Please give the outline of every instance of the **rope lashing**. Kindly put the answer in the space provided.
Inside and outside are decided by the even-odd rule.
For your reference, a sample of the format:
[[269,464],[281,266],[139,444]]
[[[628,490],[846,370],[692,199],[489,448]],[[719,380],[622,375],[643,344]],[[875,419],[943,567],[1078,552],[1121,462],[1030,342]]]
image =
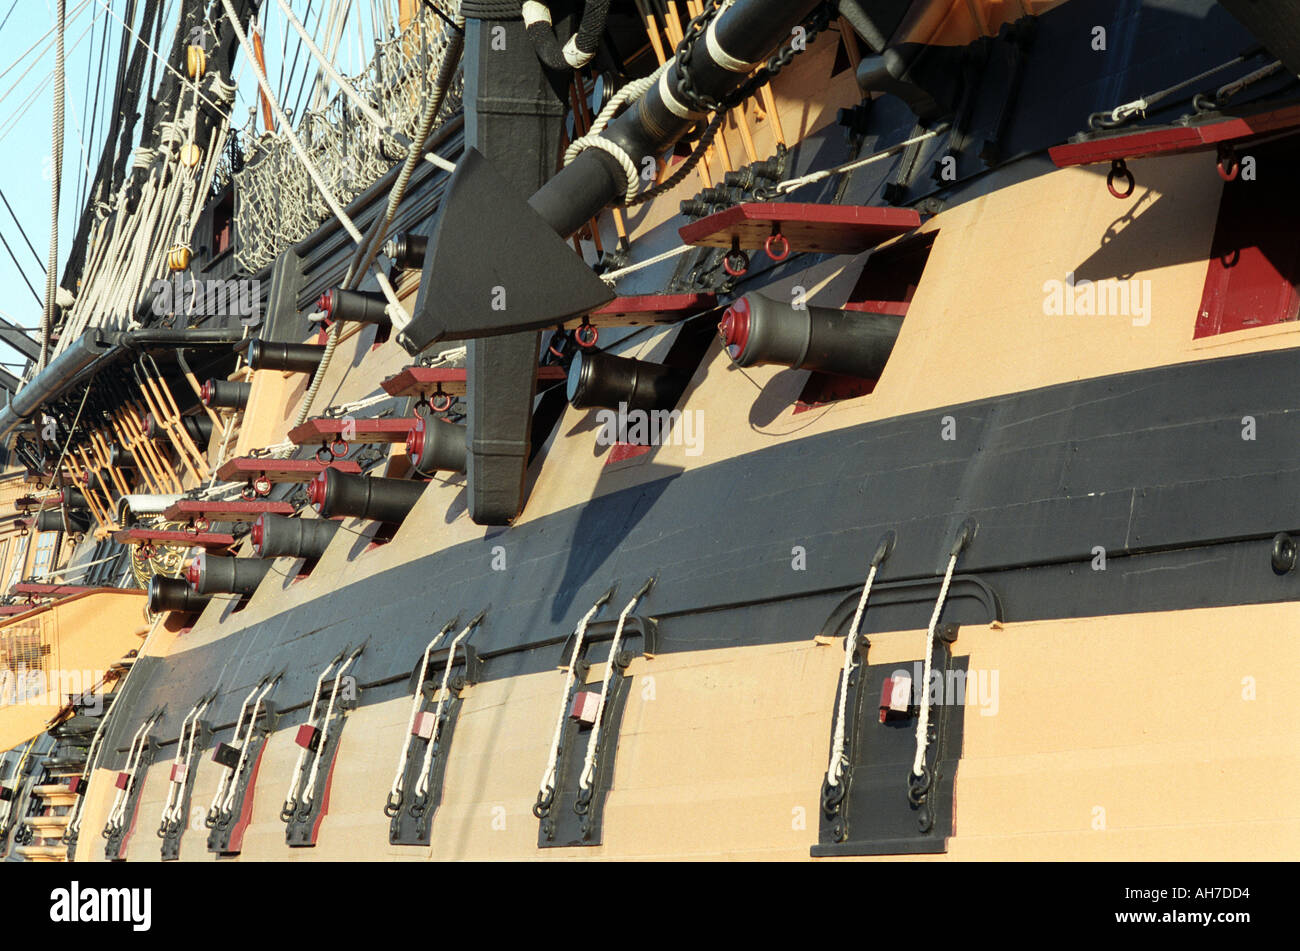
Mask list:
[[[199,734],[202,718],[216,695],[210,695],[199,700],[191,709],[182,723],[175,756],[173,760],[173,773],[170,779],[167,798],[162,815],[161,835],[179,818],[183,797],[183,791],[189,772],[193,765],[193,751]],[[178,771],[181,778],[175,778]]]
[[893,536],[892,531],[882,539],[870,562],[869,571],[848,632],[845,639],[845,651],[839,691],[839,699],[833,733],[832,746],[826,777],[827,784],[833,788],[838,785],[847,761],[845,754],[848,688],[850,676],[853,668],[862,621],[873,584],[879,569],[893,547]]
[[[223,777],[224,797],[221,797],[221,785],[218,790],[219,802],[216,818],[229,816],[238,786],[247,758],[248,750],[251,745],[256,724],[264,700],[279,680],[279,676],[261,682],[254,690],[255,698],[248,718],[246,734],[241,742],[239,738],[239,723],[236,724],[235,740],[239,748],[239,755],[236,765]],[[245,705],[249,702],[246,698]]]
[[647,595],[654,583],[654,578],[649,578],[632,597],[620,614],[606,664],[593,726],[590,733],[579,782],[580,789],[585,790],[590,788],[595,768],[595,763],[603,722],[603,716],[621,642],[626,620],[641,599]]
[[565,682],[560,701],[553,738],[547,763],[539,787],[539,794],[533,812],[540,817],[548,810],[554,794],[557,765],[565,718],[568,712],[571,695],[587,627],[592,619],[612,597],[612,588],[599,598],[582,618],[576,628],[574,647],[566,669]]
[[585,149],[595,148],[606,152],[617,160],[627,179],[625,202],[630,203],[635,199],[640,185],[640,179],[637,167],[627,152],[615,143],[603,137],[602,132],[615,117],[621,109],[640,99],[659,82],[661,75],[673,64],[669,60],[649,76],[627,83],[613,96],[596,117],[587,133],[570,144],[564,154],[564,166],[570,165]]
[[916,733],[917,747],[912,768],[912,777],[922,777],[926,775],[925,759],[928,747],[929,710],[929,684],[932,671],[933,653],[937,627],[946,601],[956,563],[961,552],[970,541],[974,531],[972,524],[968,523],[962,526],[950,550],[949,558],[940,590],[927,630],[926,649],[920,688],[920,708]]
[[363,648],[359,648],[350,654],[348,658],[339,668],[335,676],[329,702],[320,730],[320,737],[303,792],[302,807],[310,807],[314,797],[314,790],[325,748],[327,743],[334,710],[337,702],[339,687],[343,677],[363,652]]
[[127,778],[126,784],[118,787],[104,832],[106,837],[122,830],[125,817],[125,812],[131,789],[135,781],[135,774],[148,736],[148,732],[161,714],[155,713],[143,721],[133,737],[124,771]]
[[423,702],[422,693],[431,654],[442,640],[459,622],[459,618],[455,618],[438,631],[428,644],[423,654],[412,702],[408,723],[399,754],[395,775],[388,798],[387,809],[390,815],[395,815],[403,800],[405,773],[409,758],[411,744],[410,739]]
[[[281,813],[282,817],[291,816],[296,807],[299,786],[309,750],[303,746],[299,752]],[[343,660],[346,649],[335,656],[320,673],[315,684],[307,720],[307,725],[313,725],[316,720],[322,684],[338,664],[339,665]]]
[[439,734],[444,709],[449,693],[448,688],[450,673],[454,663],[457,648],[482,620],[485,612],[481,613],[460,631],[449,646],[447,662],[444,668],[439,694],[439,699],[435,710],[433,730],[426,748],[420,771],[420,778],[415,791],[417,798],[424,800],[427,796],[431,775],[431,767]]
[[46,295],[42,320],[41,343],[37,371],[43,370],[49,361],[54,318],[57,305],[59,214],[63,153],[65,99],[65,58],[66,0],[57,0],[57,29],[51,164],[51,231],[46,274]]
[[[261,680],[247,695],[241,705],[232,736],[232,745],[240,746],[240,734],[243,727],[244,719],[250,705],[265,682]],[[233,772],[233,767],[226,767],[220,778],[208,812],[208,816],[210,821],[219,815],[220,805]]]
[[539,59],[548,69],[564,72],[581,69],[593,59],[604,31],[611,0],[587,0],[577,32],[561,47],[553,29],[551,12],[547,4],[533,0],[524,0],[521,9],[526,34],[532,43]]

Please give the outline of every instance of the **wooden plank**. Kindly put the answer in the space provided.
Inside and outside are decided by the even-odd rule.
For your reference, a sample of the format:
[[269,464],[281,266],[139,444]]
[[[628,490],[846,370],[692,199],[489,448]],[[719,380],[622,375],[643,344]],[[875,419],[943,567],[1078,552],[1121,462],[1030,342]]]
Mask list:
[[353,443],[404,443],[409,432],[416,424],[416,418],[372,418],[368,419],[322,418],[310,420],[290,431],[289,440],[299,445],[312,445],[331,442],[344,438]]
[[693,246],[731,248],[734,239],[742,249],[760,249],[777,230],[788,241],[790,253],[805,252],[843,254],[857,254],[875,247],[889,239],[909,232],[920,226],[920,215],[912,209],[874,206],[853,206],[804,203],[745,203],[703,218],[678,229],[683,242]]
[[[426,396],[438,392],[454,396],[462,396],[466,393],[467,383],[466,369],[462,368],[434,368],[410,366],[383,381],[381,385],[390,395],[399,397]],[[562,367],[545,366],[538,369],[538,382],[553,382],[566,378]]]
[[[677,322],[718,307],[716,296],[709,293],[652,295],[620,297],[587,314],[586,322],[598,327],[617,326],[634,326]],[[585,321],[581,318],[575,318],[565,323],[567,329],[577,328]]]
[[233,546],[235,542],[234,535],[219,533],[203,533],[174,530],[156,530],[133,528],[118,531],[113,534],[114,541],[123,544],[142,544],[185,545],[213,550],[221,550]]
[[245,481],[263,477],[272,483],[297,483],[308,482],[326,468],[333,468],[345,473],[360,474],[360,466],[355,461],[345,460],[324,464],[315,460],[302,460],[245,457],[228,460],[221,468],[218,474],[219,478],[226,481]]
[[1208,150],[1225,143],[1241,141],[1260,135],[1284,129],[1300,126],[1300,105],[1287,108],[1189,126],[1152,128],[1124,133],[1106,134],[1084,141],[1049,148],[1049,155],[1056,166],[1062,168],[1128,159],[1173,155]]
[[218,501],[196,500],[181,500],[174,503],[163,512],[164,518],[175,521],[206,520],[210,522],[223,521],[254,521],[259,514],[293,515],[295,509],[289,502],[261,500],[234,500]]
[[85,586],[50,583],[28,582],[19,582],[12,586],[11,593],[20,594],[64,597],[96,590],[94,586]]

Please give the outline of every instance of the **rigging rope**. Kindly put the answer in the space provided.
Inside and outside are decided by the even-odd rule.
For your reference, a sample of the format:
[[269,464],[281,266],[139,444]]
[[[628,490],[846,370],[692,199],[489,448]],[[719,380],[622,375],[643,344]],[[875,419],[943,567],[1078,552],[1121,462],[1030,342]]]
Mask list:
[[53,118],[53,145],[51,175],[51,233],[46,278],[46,297],[42,321],[41,350],[37,366],[37,373],[48,364],[55,311],[57,305],[58,229],[64,129],[66,0],[57,0],[57,36]]
[[928,626],[926,642],[926,650],[921,682],[919,686],[920,708],[916,733],[917,747],[912,768],[912,774],[919,777],[924,775],[925,767],[925,758],[929,741],[928,737],[930,702],[929,697],[934,644],[938,622],[945,604],[959,552],[954,551],[950,556],[936,603]]
[[620,614],[606,664],[594,721],[589,737],[579,781],[580,788],[585,790],[590,787],[595,767],[595,760],[602,728],[603,718],[612,677],[627,617],[642,597],[647,593],[652,582],[648,581],[631,599]]
[[581,651],[587,627],[591,620],[601,609],[612,595],[607,591],[589,610],[581,619],[576,629],[574,647],[566,669],[565,682],[557,715],[556,724],[546,767],[539,787],[538,808],[547,803],[555,788],[556,771],[563,732],[564,720],[569,708],[570,697],[576,676],[576,670],[581,658]]
[[847,711],[847,692],[863,616],[879,566],[877,561],[873,560],[853,617],[850,629],[845,638],[845,653],[840,682],[839,696],[833,733],[832,748],[826,776],[827,783],[831,786],[837,786],[847,761],[845,754]]

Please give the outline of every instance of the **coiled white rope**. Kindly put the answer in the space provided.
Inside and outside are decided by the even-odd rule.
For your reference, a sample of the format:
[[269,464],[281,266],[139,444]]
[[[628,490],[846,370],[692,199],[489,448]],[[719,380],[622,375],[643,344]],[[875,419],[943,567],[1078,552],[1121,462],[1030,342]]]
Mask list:
[[917,747],[912,769],[913,776],[922,776],[924,772],[925,760],[928,744],[929,708],[929,686],[932,669],[933,650],[937,627],[946,599],[958,556],[958,552],[953,552],[950,556],[940,591],[927,629],[926,650],[920,692],[920,712],[916,731]]
[[411,744],[410,739],[415,727],[415,723],[423,703],[423,687],[427,673],[430,656],[437,646],[455,624],[454,620],[438,632],[426,647],[422,659],[407,726],[400,749],[396,772],[390,791],[390,801],[394,800],[402,794],[405,771],[408,763]]
[[448,684],[457,648],[479,622],[476,618],[455,637],[449,647],[448,655],[441,682],[438,701],[434,714],[434,722],[432,734],[428,742],[422,762],[420,778],[416,788],[416,796],[421,797],[426,796],[431,778],[431,766],[440,730],[440,726],[449,691]]
[[544,799],[554,790],[557,765],[565,718],[568,712],[570,699],[587,627],[591,620],[600,610],[609,599],[610,594],[606,592],[581,619],[576,629],[574,647],[566,670],[565,681],[557,716],[555,729],[547,764],[539,788],[539,795]]
[[624,149],[600,135],[619,110],[643,97],[659,80],[661,75],[674,63],[670,59],[649,76],[626,83],[610,100],[596,117],[587,133],[570,144],[564,154],[564,166],[568,165],[587,149],[594,148],[607,152],[618,161],[627,179],[626,201],[630,203],[635,198],[640,186],[639,172],[634,162]]
[[827,783],[833,787],[838,785],[844,768],[847,764],[845,753],[847,712],[847,692],[850,675],[854,664],[854,659],[863,616],[878,569],[878,562],[873,560],[845,640],[845,653],[840,682],[839,697],[833,734],[831,754],[826,776]]
[[604,712],[618,652],[627,618],[649,587],[648,582],[628,603],[620,614],[613,639],[611,644],[603,678],[593,726],[589,738],[579,782],[580,789],[590,788],[595,766],[595,760],[601,732]]

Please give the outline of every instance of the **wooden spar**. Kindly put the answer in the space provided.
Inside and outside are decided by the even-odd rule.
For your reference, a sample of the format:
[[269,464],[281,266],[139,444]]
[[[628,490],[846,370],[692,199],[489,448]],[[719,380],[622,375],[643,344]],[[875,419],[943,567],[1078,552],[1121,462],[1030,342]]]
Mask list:
[[[254,23],[251,28],[251,38],[257,63],[264,76],[268,76],[261,33]],[[275,131],[275,124],[270,103],[264,91],[262,91],[259,84],[259,96],[261,101],[263,120],[266,131]]]

